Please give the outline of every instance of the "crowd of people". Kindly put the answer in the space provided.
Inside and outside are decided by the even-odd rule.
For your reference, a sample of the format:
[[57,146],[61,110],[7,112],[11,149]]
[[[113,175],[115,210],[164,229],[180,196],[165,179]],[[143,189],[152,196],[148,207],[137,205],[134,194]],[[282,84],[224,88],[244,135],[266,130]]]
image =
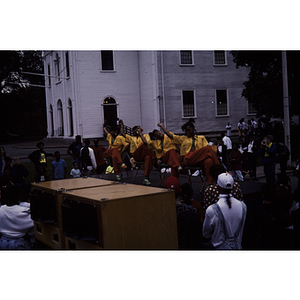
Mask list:
[[[264,169],[266,183],[262,190],[263,199],[261,213],[258,217],[257,244],[260,249],[292,249],[300,245],[295,237],[299,230],[299,203],[297,199],[299,184],[296,190],[292,193],[286,173],[286,163],[289,155],[284,144],[274,142],[272,135],[260,136],[258,124],[252,119],[246,124],[242,118],[238,123],[239,143],[231,143],[231,124],[227,124],[226,129],[217,140],[208,142],[205,136],[196,134],[195,121],[191,119],[182,126],[183,135],[178,135],[171,132],[161,123],[157,124],[160,130],[155,129],[147,134],[143,134],[143,129],[138,124],[132,128],[132,135],[124,134],[124,124],[121,119],[116,126],[104,127],[108,148],[100,145],[96,138],[92,147],[89,139],[85,139],[83,145],[80,135],[68,148],[66,153],[72,157],[72,168],[69,173],[70,177],[85,177],[113,170],[117,181],[121,180],[120,171],[131,169],[142,163],[144,167],[143,185],[151,185],[150,176],[154,167],[160,170],[162,165],[170,169],[171,175],[164,182],[164,188],[175,189],[179,249],[242,249],[242,239],[247,213],[247,209],[239,183],[244,180],[247,174],[257,182],[256,169],[259,156]],[[25,179],[29,174],[28,170],[21,164],[18,157],[14,157],[14,165],[11,158],[7,157],[4,148],[1,147],[0,173],[1,187],[0,228],[0,249],[29,249],[33,247],[33,222],[30,218],[29,187],[25,185]],[[67,177],[67,165],[60,152],[48,153],[44,151],[44,142],[38,142],[37,147],[28,157],[35,167],[35,182],[63,179]],[[197,166],[205,175],[207,185],[202,199],[193,199],[193,188],[188,182],[180,186],[179,175],[186,172],[188,168]],[[275,174],[275,162],[280,161],[281,172],[277,180]],[[48,175],[47,162],[48,157],[54,158],[51,164],[52,175]]]

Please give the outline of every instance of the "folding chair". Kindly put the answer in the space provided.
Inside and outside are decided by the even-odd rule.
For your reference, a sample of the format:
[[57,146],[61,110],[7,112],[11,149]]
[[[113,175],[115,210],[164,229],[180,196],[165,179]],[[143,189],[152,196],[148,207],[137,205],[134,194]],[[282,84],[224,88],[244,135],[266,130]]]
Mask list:
[[[200,191],[201,192],[202,192],[207,181],[206,177],[204,178],[205,175],[203,175],[204,173],[204,171],[202,167],[198,166],[193,166],[189,167],[185,166],[185,170],[187,171],[188,179],[188,183],[192,185],[192,182],[195,182],[202,183],[202,185]],[[200,176],[201,181],[193,180],[192,180],[192,176],[197,170],[199,173],[200,174],[196,176]]]

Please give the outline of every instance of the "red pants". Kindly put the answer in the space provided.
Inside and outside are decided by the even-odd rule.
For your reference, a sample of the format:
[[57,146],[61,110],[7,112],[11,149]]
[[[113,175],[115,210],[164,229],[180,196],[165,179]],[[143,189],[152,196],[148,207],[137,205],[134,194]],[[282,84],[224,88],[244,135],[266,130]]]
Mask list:
[[177,153],[175,149],[170,149],[170,150],[163,154],[161,157],[162,162],[171,166],[171,176],[179,177],[178,167],[180,166],[180,157],[178,153]]
[[105,151],[105,158],[111,159],[112,161],[113,166],[115,174],[118,175],[120,174],[120,168],[119,164],[122,163],[122,159],[120,153],[117,149],[118,148],[110,148]]
[[156,156],[153,150],[148,148],[148,145],[144,144],[141,144],[132,154],[133,158],[137,161],[143,161],[144,163],[144,173],[145,177],[149,177],[150,174],[153,167],[153,161],[156,157]]
[[186,154],[184,160],[187,167],[196,165],[197,164],[204,168],[205,174],[208,184],[213,184],[214,179],[212,177],[209,173],[209,168],[214,164],[219,164],[219,162],[214,152],[210,146],[206,146],[202,148]]

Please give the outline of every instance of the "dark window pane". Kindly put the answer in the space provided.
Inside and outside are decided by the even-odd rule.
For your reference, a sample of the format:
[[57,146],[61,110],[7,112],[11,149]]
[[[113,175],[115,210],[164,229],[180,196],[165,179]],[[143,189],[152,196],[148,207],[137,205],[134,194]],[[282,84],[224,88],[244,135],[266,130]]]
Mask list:
[[214,51],[215,59],[215,64],[225,64],[225,51]]
[[181,64],[190,64],[194,63],[192,61],[192,51],[180,51],[181,57]]
[[113,63],[113,51],[109,50],[105,50],[107,51],[101,51],[102,70],[114,70]]
[[71,76],[70,75],[69,60],[69,52],[66,52],[65,56],[66,54],[66,69],[67,77]]
[[217,90],[217,115],[227,115],[227,91],[225,90]]
[[194,104],[194,92],[192,91],[183,91],[183,113],[184,117],[192,117],[195,115]]

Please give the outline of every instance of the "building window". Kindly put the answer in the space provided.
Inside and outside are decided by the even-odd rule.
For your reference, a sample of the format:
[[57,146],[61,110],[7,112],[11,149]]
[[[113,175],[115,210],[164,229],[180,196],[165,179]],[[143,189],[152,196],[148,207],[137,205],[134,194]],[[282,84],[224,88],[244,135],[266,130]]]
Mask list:
[[253,114],[254,115],[255,113],[255,116],[257,112],[255,108],[254,107],[252,102],[248,101],[248,114]]
[[73,121],[73,117],[72,102],[70,98],[68,101],[68,104],[69,120],[70,136],[73,136],[74,134]]
[[113,52],[114,51],[108,50],[104,50],[106,51],[101,51],[101,67],[103,71],[113,71],[114,69]]
[[50,135],[53,136],[54,136],[54,126],[53,113],[53,109],[51,103],[50,105],[49,113],[50,115],[50,131],[51,129]]
[[63,119],[63,112],[62,101],[59,99],[57,103],[58,119],[58,136],[64,136],[64,132]]
[[65,54],[66,64],[66,73],[67,77],[70,77],[70,73],[69,60],[69,53],[68,50]]
[[51,75],[50,68],[50,64],[48,64],[48,84],[50,88],[51,86]]
[[228,107],[227,94],[227,90],[216,90],[216,98],[217,112],[217,116],[221,116],[228,115]]
[[214,51],[214,65],[227,65],[226,54],[226,52],[224,51]]
[[188,90],[190,91],[182,91],[182,97],[183,113],[183,117],[195,117],[195,102],[194,91],[192,90]]
[[181,51],[180,52],[180,64],[183,65],[193,65],[193,55],[192,51],[188,51],[185,50]]
[[56,59],[54,60],[55,64],[55,75],[58,83],[59,82],[61,81],[60,74],[60,58],[57,52],[56,55]]

